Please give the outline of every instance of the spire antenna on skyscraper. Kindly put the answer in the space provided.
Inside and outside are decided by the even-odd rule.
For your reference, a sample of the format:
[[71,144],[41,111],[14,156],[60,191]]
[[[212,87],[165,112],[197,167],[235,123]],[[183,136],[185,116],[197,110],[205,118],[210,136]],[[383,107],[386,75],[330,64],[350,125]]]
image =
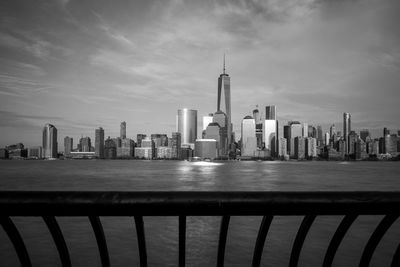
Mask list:
[[225,54],[224,52],[223,61],[223,74],[225,74]]

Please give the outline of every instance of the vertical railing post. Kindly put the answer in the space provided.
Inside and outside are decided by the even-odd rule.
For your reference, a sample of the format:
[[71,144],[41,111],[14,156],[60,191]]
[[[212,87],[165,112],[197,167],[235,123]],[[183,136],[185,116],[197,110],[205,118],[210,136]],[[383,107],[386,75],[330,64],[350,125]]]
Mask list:
[[184,267],[185,266],[186,252],[185,254],[186,248],[186,216],[179,216],[179,265],[180,267]]

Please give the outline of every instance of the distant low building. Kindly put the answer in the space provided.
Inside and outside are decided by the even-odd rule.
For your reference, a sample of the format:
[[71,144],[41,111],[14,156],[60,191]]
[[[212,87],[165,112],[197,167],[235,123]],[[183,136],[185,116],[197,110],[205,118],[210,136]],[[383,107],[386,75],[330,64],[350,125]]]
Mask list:
[[70,152],[70,155],[72,159],[95,159],[96,157],[95,152]]
[[4,148],[0,148],[0,159],[8,159],[8,150]]
[[160,146],[156,148],[157,152],[156,158],[157,157],[159,159],[171,159],[172,157],[172,148],[170,147],[164,146]]
[[28,158],[40,159],[43,158],[43,150],[41,146],[36,146],[38,147],[34,147],[28,148]]
[[136,147],[135,150],[135,157],[139,159],[153,159],[153,152],[154,150],[150,147]]
[[218,144],[216,140],[214,139],[197,139],[195,142],[195,149],[194,156],[203,159],[214,159],[218,158]]

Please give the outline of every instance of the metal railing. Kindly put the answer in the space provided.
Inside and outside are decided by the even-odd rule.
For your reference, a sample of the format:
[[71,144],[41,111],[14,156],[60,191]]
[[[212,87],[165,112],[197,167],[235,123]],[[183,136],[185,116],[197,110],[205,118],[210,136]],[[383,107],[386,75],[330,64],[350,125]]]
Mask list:
[[[15,216],[41,216],[48,227],[59,254],[62,266],[72,266],[68,248],[56,217],[67,216],[88,216],[96,238],[103,266],[110,266],[110,260],[103,228],[99,216],[134,216],[138,240],[140,266],[147,266],[147,254],[143,216],[179,216],[179,266],[185,266],[186,251],[186,216],[221,216],[217,261],[217,266],[223,266],[230,216],[263,216],[255,243],[252,266],[260,266],[265,241],[274,216],[304,216],[294,241],[288,266],[297,266],[301,250],[306,237],[316,217],[320,215],[345,215],[331,239],[324,258],[323,266],[331,266],[337,250],[347,231],[359,215],[385,215],[371,235],[363,251],[359,264],[361,266],[368,266],[376,247],[386,232],[400,215],[400,192],[236,192],[161,192],[157,191],[121,192],[100,192],[88,191],[84,192],[50,191],[31,192],[21,191],[2,191],[0,195],[0,223],[10,239],[17,253],[21,266],[31,266],[31,261],[22,237],[10,217]],[[391,266],[400,266],[400,244],[394,253]]]

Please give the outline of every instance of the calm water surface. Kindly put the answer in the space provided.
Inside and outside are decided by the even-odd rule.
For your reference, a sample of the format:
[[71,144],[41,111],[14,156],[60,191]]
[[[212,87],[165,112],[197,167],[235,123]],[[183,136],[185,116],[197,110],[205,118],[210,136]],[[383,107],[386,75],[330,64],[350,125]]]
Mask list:
[[[242,162],[198,163],[171,161],[114,161],[78,160],[76,161],[0,161],[0,190],[127,190],[132,191],[145,190],[198,191],[244,191],[328,191],[378,190],[385,191],[400,190],[400,162]],[[178,243],[178,219],[174,217],[144,217],[149,266],[176,266],[178,257],[177,249]],[[215,266],[216,261],[220,218],[208,217],[188,217],[187,226],[187,266]],[[131,218],[101,217],[110,253],[112,266],[138,266],[139,262],[135,227]],[[95,238],[87,218],[58,218],[70,252],[73,266],[99,266],[100,262]],[[261,217],[232,217],[230,224],[226,254],[226,266],[250,266],[255,242]],[[302,218],[295,216],[290,217],[274,217],[264,248],[262,266],[287,266],[293,241]],[[13,218],[25,241],[34,266],[56,266],[60,264],[55,246],[45,225],[40,218]],[[342,217],[334,216],[322,216],[317,218],[308,235],[300,257],[300,266],[321,266],[326,249],[332,236]],[[334,262],[334,266],[357,266],[365,244],[381,217],[360,216],[350,229],[339,249]],[[400,222],[396,221],[380,243],[373,257],[371,266],[389,266],[394,252],[400,240]],[[19,266],[18,260],[10,242],[3,230],[0,230],[0,266]]]

